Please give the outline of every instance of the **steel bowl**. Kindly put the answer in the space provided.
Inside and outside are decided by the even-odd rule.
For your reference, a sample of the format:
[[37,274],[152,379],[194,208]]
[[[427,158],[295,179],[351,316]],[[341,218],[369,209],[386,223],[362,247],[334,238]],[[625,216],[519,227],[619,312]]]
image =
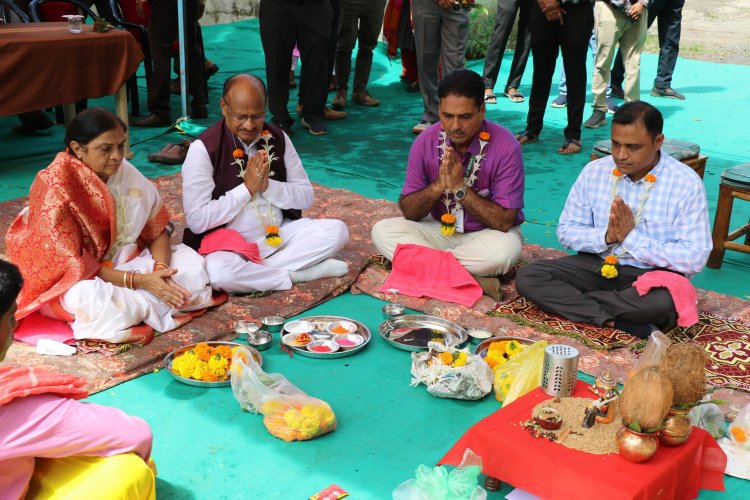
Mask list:
[[261,318],[261,322],[263,325],[265,330],[274,333],[280,332],[286,320],[282,316],[276,315],[272,315]]
[[267,349],[271,346],[272,342],[272,333],[262,329],[248,334],[247,339],[248,345],[254,348],[259,351],[262,351]]

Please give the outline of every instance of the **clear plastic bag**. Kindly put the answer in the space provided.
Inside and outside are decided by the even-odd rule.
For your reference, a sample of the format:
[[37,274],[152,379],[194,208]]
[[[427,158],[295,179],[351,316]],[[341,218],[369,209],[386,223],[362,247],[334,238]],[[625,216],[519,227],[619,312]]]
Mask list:
[[415,479],[409,479],[395,488],[392,494],[393,500],[486,500],[488,493],[478,484],[478,477],[482,472],[481,457],[467,448],[460,464],[450,472],[443,466],[431,467],[424,465],[417,466]]
[[469,400],[476,400],[482,398],[492,391],[492,373],[490,368],[480,357],[466,351],[434,342],[429,342],[427,352],[412,352],[412,362],[411,373],[413,377],[411,385],[415,386],[424,383],[429,393],[436,397]]
[[632,376],[641,369],[650,366],[659,366],[663,357],[667,351],[672,342],[665,334],[658,330],[650,334],[643,352],[635,363],[629,375]]
[[546,341],[542,340],[524,348],[521,352],[515,355],[504,363],[496,367],[494,371],[494,386],[496,399],[505,405],[524,395],[540,385],[544,360],[544,352],[548,344]]
[[725,426],[725,420],[724,415],[719,406],[713,403],[707,403],[693,407],[690,411],[688,415],[693,425],[703,429],[710,433],[713,437],[717,439],[726,435]]
[[255,361],[246,347],[239,347],[234,355],[230,372],[232,391],[242,410],[264,414],[263,423],[271,434],[286,441],[308,440],[336,429],[336,417],[329,405],[321,400],[307,395],[282,375],[277,373],[266,374]]
[[740,411],[728,428],[728,435],[731,441],[739,447],[746,450],[750,450],[750,404],[746,404]]

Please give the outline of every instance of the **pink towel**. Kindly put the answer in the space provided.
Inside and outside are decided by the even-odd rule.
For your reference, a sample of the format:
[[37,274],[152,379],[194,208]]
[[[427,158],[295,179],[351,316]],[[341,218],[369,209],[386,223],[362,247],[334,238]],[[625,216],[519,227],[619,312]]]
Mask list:
[[386,294],[389,289],[396,289],[402,294],[417,297],[426,296],[471,307],[482,297],[483,293],[482,289],[476,281],[451,253],[413,244],[398,244],[394,253],[392,271],[384,284],[379,291]]
[[72,329],[68,323],[64,321],[43,316],[39,311],[35,312],[21,319],[13,335],[16,340],[32,345],[36,345],[39,339],[51,339],[65,344],[74,340],[74,335]]
[[221,228],[210,233],[202,239],[201,245],[198,251],[199,254],[204,256],[217,251],[230,251],[244,256],[249,260],[256,263],[262,262],[257,243],[249,243],[235,230],[225,228]]
[[697,291],[687,278],[679,274],[667,271],[651,271],[640,276],[633,284],[640,296],[642,296],[649,292],[652,288],[659,287],[667,288],[675,305],[676,311],[678,316],[677,325],[684,327],[688,327],[693,325],[698,322],[697,299]]

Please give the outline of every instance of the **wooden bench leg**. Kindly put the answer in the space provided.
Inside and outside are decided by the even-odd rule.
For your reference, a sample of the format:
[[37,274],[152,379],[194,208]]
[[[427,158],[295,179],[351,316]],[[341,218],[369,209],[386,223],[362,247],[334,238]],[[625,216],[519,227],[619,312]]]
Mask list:
[[724,245],[727,239],[733,203],[732,188],[723,184],[721,184],[715,217],[712,235],[713,249],[710,254],[707,264],[708,267],[717,269],[721,267],[725,250]]

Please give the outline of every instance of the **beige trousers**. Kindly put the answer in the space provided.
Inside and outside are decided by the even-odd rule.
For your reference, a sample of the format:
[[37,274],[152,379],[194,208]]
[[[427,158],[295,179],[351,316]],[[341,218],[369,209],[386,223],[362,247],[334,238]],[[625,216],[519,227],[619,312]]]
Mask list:
[[393,258],[397,244],[416,244],[440,250],[451,252],[462,265],[474,276],[493,276],[505,274],[520,260],[523,239],[519,225],[506,232],[489,229],[467,233],[456,233],[451,236],[444,235],[440,230],[441,223],[429,216],[421,221],[411,221],[401,217],[382,220],[375,224],[372,230],[372,239],[379,252],[389,259]]
[[614,57],[619,46],[622,53],[625,70],[625,79],[624,96],[626,102],[640,100],[640,56],[646,39],[648,14],[646,8],[637,22],[632,22],[626,14],[603,1],[596,1],[594,14],[597,46],[596,50],[595,65],[592,86],[592,92],[594,96],[594,109],[607,113],[606,92],[610,77],[610,73]]

